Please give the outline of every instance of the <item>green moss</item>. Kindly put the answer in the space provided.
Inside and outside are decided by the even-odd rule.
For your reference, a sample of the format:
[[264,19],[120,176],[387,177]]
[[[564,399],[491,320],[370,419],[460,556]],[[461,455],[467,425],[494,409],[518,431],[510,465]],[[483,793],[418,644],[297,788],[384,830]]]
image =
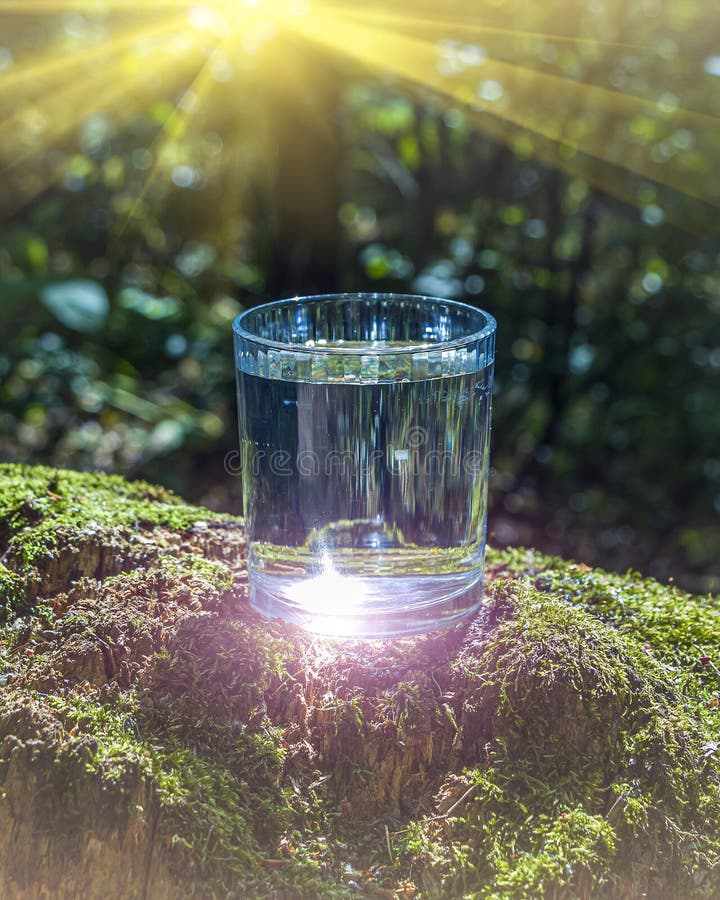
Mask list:
[[[490,586],[494,621],[459,657],[454,666],[469,684],[462,727],[476,757],[485,749],[486,765],[470,767],[451,789],[461,799],[451,817],[414,822],[402,841],[406,863],[412,860],[445,895],[503,898],[534,896],[614,895],[622,883],[650,885],[652,896],[715,896],[720,855],[720,774],[713,755],[702,752],[713,735],[698,696],[677,689],[676,677],[629,633],[598,620],[591,594],[588,610],[582,608],[582,591],[568,604],[565,578],[588,576],[596,580],[602,575],[564,566],[539,578],[542,590],[529,579],[499,581]],[[626,591],[664,596],[661,586],[625,582]],[[691,614],[687,627],[692,632],[698,625]],[[664,636],[668,647],[676,638],[672,631]],[[608,576],[619,590],[621,576]]]
[[[48,816],[48,829],[74,834],[92,796],[114,797],[108,820],[150,812],[129,807],[140,783],[148,784],[159,812],[155,835],[189,895],[219,897],[303,891],[304,896],[347,896],[344,885],[327,883],[328,859],[338,865],[323,836],[330,831],[328,801],[315,789],[302,790],[285,777],[287,743],[282,731],[264,714],[264,697],[289,676],[287,663],[298,655],[298,646],[267,623],[222,617],[216,611],[237,601],[230,593],[236,571],[222,560],[206,559],[175,544],[139,568],[104,579],[88,594],[56,612],[38,599],[24,604],[21,617],[0,636],[0,657],[11,657],[12,689],[1,698],[0,716],[11,733],[26,734],[52,758],[43,762],[44,788],[57,800]],[[188,529],[213,515],[185,505],[166,492],[143,484],[129,485],[120,479],[2,466],[0,489],[0,544],[10,551],[13,569],[0,568],[0,583],[8,622],[26,598],[25,576],[16,574],[42,562],[43,554],[74,553],[79,539],[99,546],[148,526],[150,539],[163,549],[167,531]],[[72,687],[74,676],[49,694],[26,688],[36,676],[46,679],[55,642],[42,643],[42,630],[50,625],[58,638],[72,636],[81,672],[84,653],[93,653],[101,642],[108,654],[119,649],[114,642],[121,637],[120,659],[133,658],[135,643],[163,649],[142,659],[143,677],[137,684],[103,693],[85,683]],[[33,717],[27,726],[13,726],[13,707]],[[42,741],[35,740],[36,722],[43,722]],[[282,866],[266,866],[279,856]]]
[[120,477],[97,473],[82,473],[39,467],[5,464],[0,466],[0,542],[8,546],[19,561],[26,566],[32,566],[58,550],[63,533],[99,535],[111,532],[131,534],[138,529],[161,527],[180,531],[192,528],[196,523],[216,518],[210,512],[187,505],[169,491],[141,482],[129,482]]
[[227,564],[221,561],[207,559],[196,554],[183,553],[176,557],[168,557],[160,561],[161,568],[169,575],[184,580],[195,576],[202,579],[207,583],[212,584],[217,591],[226,591],[232,586],[234,575],[232,568]]
[[[160,832],[167,845],[178,857],[177,863],[198,879],[212,879],[230,889],[264,875],[260,863],[262,855],[256,834],[259,827],[279,829],[283,824],[277,813],[284,806],[277,782],[282,766],[282,749],[271,735],[245,735],[225,757],[223,765],[198,754],[169,734],[159,735],[143,729],[137,705],[131,697],[126,697],[121,707],[97,701],[77,693],[66,697],[49,697],[44,699],[51,709],[60,714],[66,727],[81,735],[74,745],[59,753],[59,760],[81,754],[87,773],[99,778],[110,787],[136,783],[138,776],[150,782],[161,809]],[[242,776],[243,771],[253,772],[254,790],[250,795]],[[267,818],[271,809],[275,818]]]
[[[715,897],[720,889],[720,780],[715,742],[720,741],[720,602],[696,598],[631,573],[615,575],[523,550],[490,551],[486,611],[466,633],[364,645],[326,643],[254,616],[245,605],[243,581],[226,545],[237,537],[231,528],[206,543],[211,560],[194,551],[190,528],[212,514],[186,506],[163,490],[114,478],[5,466],[0,467],[0,597],[6,613],[0,639],[3,771],[10,767],[16,739],[28,742],[26,752],[46,754],[37,769],[55,803],[47,817],[48,832],[75,832],[97,796],[109,796],[131,816],[151,813],[133,811],[140,784],[152,799],[160,855],[190,896],[344,897],[359,887],[418,890],[420,896],[509,898],[594,896]],[[135,570],[105,579],[100,566],[68,595],[64,563],[84,548],[122,552],[145,527],[142,553],[128,562]],[[46,555],[59,583],[47,596],[37,590]],[[400,780],[409,777],[419,787],[410,804]],[[393,817],[373,804],[392,794]],[[24,725],[18,709],[37,717]],[[384,826],[390,829],[391,863]]]
[[80,759],[88,776],[100,779],[107,790],[120,790],[142,778],[150,784],[161,811],[156,833],[184,881],[188,896],[222,897],[243,891],[267,895],[286,885],[302,886],[303,896],[346,896],[342,886],[330,886],[322,879],[320,865],[311,849],[298,842],[280,871],[269,871],[265,864],[269,848],[293,825],[327,825],[318,797],[296,795],[281,785],[285,751],[279,731],[268,727],[252,734],[245,728],[237,729],[231,746],[192,748],[172,729],[156,730],[134,697],[126,695],[121,704],[101,702],[77,692],[65,697],[34,697],[36,704],[46,704],[77,737],[56,755],[64,780]]
[[20,612],[25,611],[27,593],[31,579],[24,575],[17,575],[0,563],[0,672],[5,668],[9,657],[15,649],[24,631],[32,630],[35,624],[48,623],[52,618],[52,610],[44,603],[37,601],[33,604],[33,615],[24,620],[15,618]]
[[[597,872],[607,872],[615,850],[615,836],[612,826],[600,815],[591,816],[580,807],[567,806],[556,814],[527,812],[522,827],[508,827],[525,805],[522,799],[504,805],[495,798],[495,803],[476,801],[472,813],[454,819],[442,829],[435,828],[435,838],[428,837],[428,828],[415,824],[409,829],[405,850],[416,860],[431,862],[426,871],[425,884],[444,896],[504,898],[551,897],[561,895],[562,887],[577,884],[580,873],[591,878],[595,890],[608,886],[609,878]],[[491,797],[498,785],[488,774],[476,770],[470,776],[480,792]],[[490,829],[491,835],[479,846],[474,832],[478,829]]]
[[7,569],[4,565],[0,563],[0,606],[9,609],[17,608],[20,604],[25,594],[25,583],[22,577]]
[[265,697],[286,673],[286,661],[293,648],[283,641],[270,635],[265,627],[241,621],[228,621],[206,613],[181,622],[164,650],[153,661],[144,692],[147,714],[152,717],[155,728],[177,736],[195,746],[204,746],[208,752],[222,755],[232,748],[245,722],[262,720],[265,715]]
[[221,605],[232,587],[235,573],[230,565],[220,560],[205,559],[197,554],[176,551],[177,555],[167,554],[154,561],[150,568],[140,568],[106,578],[103,582],[103,590],[111,598],[118,593],[143,594],[156,594],[176,604],[187,605],[195,609],[215,609]]
[[[442,720],[442,715],[449,713],[438,709],[430,722],[428,722],[428,708],[435,704],[428,703],[428,686],[417,681],[400,681],[382,697],[375,714],[379,718],[392,722],[396,726],[399,739],[428,729],[433,724]],[[451,723],[454,718],[449,710]]]
[[693,699],[695,712],[710,728],[720,735],[720,596],[695,597],[670,585],[665,585],[631,571],[621,574],[611,573],[520,548],[510,548],[503,551],[491,551],[491,562],[516,575],[527,575],[539,589],[573,606],[584,609],[618,631],[641,652],[664,667],[664,680],[682,694]]

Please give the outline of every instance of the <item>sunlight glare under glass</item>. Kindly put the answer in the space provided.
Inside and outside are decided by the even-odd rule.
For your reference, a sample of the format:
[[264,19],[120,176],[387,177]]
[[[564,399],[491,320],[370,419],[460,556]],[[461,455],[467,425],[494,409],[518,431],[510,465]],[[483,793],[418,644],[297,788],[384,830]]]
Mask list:
[[[362,579],[342,574],[335,569],[329,554],[324,554],[321,561],[322,572],[313,578],[300,582],[287,591],[288,599],[307,615],[304,625],[314,631],[320,626],[324,631],[328,626],[328,622],[332,622],[332,635],[340,637],[352,637],[359,633],[359,622],[352,614],[366,607],[368,592]],[[333,616],[341,608],[343,615]]]

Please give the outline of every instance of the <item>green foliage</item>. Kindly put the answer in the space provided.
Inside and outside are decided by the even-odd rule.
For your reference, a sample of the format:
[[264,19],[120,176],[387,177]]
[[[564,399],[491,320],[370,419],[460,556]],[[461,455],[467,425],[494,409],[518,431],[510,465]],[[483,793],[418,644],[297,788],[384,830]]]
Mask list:
[[[614,830],[602,816],[590,816],[581,808],[568,808],[554,817],[545,813],[528,814],[518,828],[516,817],[525,804],[521,798],[514,803],[500,790],[506,801],[492,803],[491,798],[500,783],[507,790],[502,778],[491,772],[476,771],[469,774],[483,798],[474,804],[473,814],[451,821],[452,841],[444,835],[438,840],[427,837],[427,826],[413,825],[406,845],[407,851],[417,859],[429,861],[433,872],[441,878],[444,895],[460,897],[517,898],[532,896],[557,896],[562,888],[576,881],[580,872],[607,872],[615,849]],[[424,878],[429,886],[428,894],[439,893],[439,882],[432,876]],[[487,839],[478,847],[474,839],[480,829],[491,831]],[[605,887],[610,879],[602,873],[595,881],[595,889]],[[522,770],[511,786],[514,790],[522,777]],[[513,824],[507,828],[505,818]]]
[[41,293],[42,302],[63,325],[72,330],[83,332],[99,332],[104,325],[109,311],[109,301],[106,294],[100,285],[89,281],[70,281],[47,286]]
[[24,584],[22,578],[5,567],[4,565],[0,564],[0,607],[7,608],[13,608],[19,603],[23,596],[24,590]]
[[694,696],[701,701],[700,709],[712,718],[712,725],[720,730],[720,710],[717,702],[720,680],[714,656],[720,632],[720,597],[694,598],[674,586],[662,585],[630,571],[621,575],[593,569],[520,548],[490,552],[490,560],[517,575],[528,575],[540,589],[589,611],[642,648],[643,653],[663,666],[666,680],[685,695]]

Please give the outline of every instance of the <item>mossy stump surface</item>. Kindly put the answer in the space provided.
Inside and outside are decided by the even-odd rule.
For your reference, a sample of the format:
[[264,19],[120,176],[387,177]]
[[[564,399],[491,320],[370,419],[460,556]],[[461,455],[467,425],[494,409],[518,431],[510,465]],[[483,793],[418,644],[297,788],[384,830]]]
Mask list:
[[258,618],[247,606],[242,523],[190,507],[162,489],[113,477],[0,465],[0,897],[10,898],[346,897],[716,897],[720,895],[720,709],[720,604],[629,574],[619,576],[523,551],[491,552],[485,608],[472,624],[446,635],[376,643],[330,642]]

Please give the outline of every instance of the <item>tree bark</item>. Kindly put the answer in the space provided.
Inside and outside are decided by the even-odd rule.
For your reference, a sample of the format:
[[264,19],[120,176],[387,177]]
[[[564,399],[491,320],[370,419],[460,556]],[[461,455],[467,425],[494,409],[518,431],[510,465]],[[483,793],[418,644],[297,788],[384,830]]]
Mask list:
[[271,128],[276,144],[274,193],[272,200],[273,238],[267,288],[268,295],[276,297],[338,292],[338,270],[341,240],[339,213],[341,198],[341,153],[339,107],[339,75],[328,62],[321,62],[304,48],[296,46],[292,57],[293,71],[288,70],[284,86],[286,90]]

